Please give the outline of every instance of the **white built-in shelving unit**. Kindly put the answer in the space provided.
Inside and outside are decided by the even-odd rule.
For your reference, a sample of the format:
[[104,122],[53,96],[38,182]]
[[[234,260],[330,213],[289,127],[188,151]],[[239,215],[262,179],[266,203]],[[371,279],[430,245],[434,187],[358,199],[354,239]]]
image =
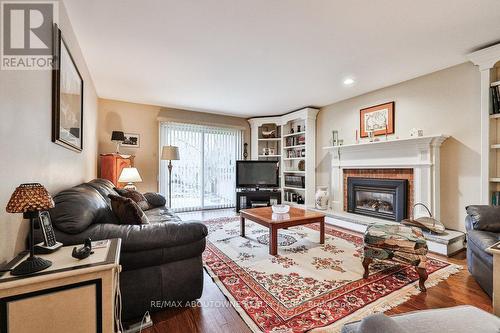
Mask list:
[[[280,179],[282,194],[283,192],[282,202],[297,206],[307,207],[314,204],[315,182],[315,150],[316,128],[316,117],[319,110],[311,108],[305,108],[300,110],[278,116],[253,118],[249,119],[251,127],[251,158],[261,160],[275,160],[279,162],[280,168]],[[304,181],[304,186],[292,186],[285,181],[286,176],[292,176],[303,177]],[[261,132],[270,130],[275,128],[276,134],[276,138],[264,138]],[[304,200],[304,204],[298,204],[295,202],[285,200],[295,195],[295,197],[301,196]],[[271,149],[274,154],[270,154],[269,149]]]
[[494,192],[500,191],[500,113],[493,114],[493,105],[490,87],[500,86],[500,43],[469,54],[468,57],[473,63],[479,67],[481,78],[480,80],[481,84],[481,185],[480,192],[481,196],[480,200],[482,204],[491,204],[492,198]]

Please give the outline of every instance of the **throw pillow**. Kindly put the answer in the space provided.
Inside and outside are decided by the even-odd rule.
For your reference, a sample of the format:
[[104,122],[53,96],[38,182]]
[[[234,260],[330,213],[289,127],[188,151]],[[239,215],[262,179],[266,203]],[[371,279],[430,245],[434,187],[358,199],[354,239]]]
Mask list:
[[112,194],[107,195],[111,200],[111,204],[112,210],[122,225],[123,224],[129,224],[133,225],[146,224],[150,223],[146,215],[132,199],[114,195]]
[[166,202],[166,201],[165,197],[158,193],[148,192],[144,194],[144,196],[151,207],[158,207],[165,206]]
[[144,195],[139,192],[135,190],[127,189],[122,189],[114,188],[117,193],[121,196],[132,199],[143,211],[145,211],[151,208],[152,208],[148,203],[148,202],[144,196]]

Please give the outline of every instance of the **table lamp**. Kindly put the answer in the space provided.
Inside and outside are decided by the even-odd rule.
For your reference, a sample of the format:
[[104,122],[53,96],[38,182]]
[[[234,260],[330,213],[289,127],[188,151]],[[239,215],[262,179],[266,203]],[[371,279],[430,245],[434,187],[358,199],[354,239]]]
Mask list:
[[125,140],[125,136],[123,131],[112,131],[111,141],[115,142],[117,144],[116,153],[120,154],[119,153],[119,149],[120,143],[121,143]]
[[136,185],[135,187],[134,182],[142,182],[142,179],[136,167],[127,167],[123,168],[119,177],[118,182],[122,183],[126,183],[128,184],[124,187],[125,189],[136,190]]
[[25,275],[41,271],[51,266],[52,262],[42,258],[34,256],[34,221],[37,216],[39,211],[43,211],[54,207],[54,203],[52,198],[46,189],[40,183],[27,183],[18,186],[12,195],[7,205],[6,210],[9,213],[23,213],[23,218],[31,220],[30,221],[29,246],[30,254],[26,260],[18,264],[11,272],[12,275]]
[[172,208],[171,201],[171,192],[172,180],[171,182],[172,176],[171,178],[172,172],[172,165],[171,161],[174,160],[180,160],[178,147],[169,145],[167,146],[163,146],[161,159],[164,160],[168,160],[169,162],[168,166],[169,174],[169,208]]

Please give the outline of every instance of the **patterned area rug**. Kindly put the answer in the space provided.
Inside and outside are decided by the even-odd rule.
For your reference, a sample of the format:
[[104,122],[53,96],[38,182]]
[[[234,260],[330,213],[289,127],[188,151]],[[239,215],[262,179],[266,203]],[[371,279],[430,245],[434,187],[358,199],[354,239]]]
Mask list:
[[[370,277],[362,280],[363,268],[361,263],[362,235],[344,232],[327,225],[324,245],[319,244],[319,228],[314,225],[294,227],[287,230],[279,230],[278,256],[271,256],[268,252],[269,234],[266,228],[247,220],[246,225],[246,239],[239,236],[239,217],[229,217],[205,221],[209,229],[207,248],[203,255],[205,267],[211,276],[253,332],[289,333],[310,331],[315,332],[338,332],[344,323],[359,319],[371,313],[385,311],[405,301],[412,295],[419,293],[418,276],[413,267],[387,262],[378,262],[370,266]],[[430,287],[459,271],[460,267],[440,260],[429,258],[427,268],[429,276],[425,286]]]

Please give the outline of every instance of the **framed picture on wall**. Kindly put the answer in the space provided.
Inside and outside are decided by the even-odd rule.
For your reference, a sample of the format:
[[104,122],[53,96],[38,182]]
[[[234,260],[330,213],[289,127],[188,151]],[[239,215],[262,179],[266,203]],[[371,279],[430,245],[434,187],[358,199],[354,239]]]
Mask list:
[[139,148],[140,146],[140,136],[139,134],[129,133],[124,133],[125,139],[121,144],[122,147],[124,147]]
[[52,141],[65,147],[73,150],[79,152],[83,150],[83,104],[84,82],[59,28],[54,24],[54,50],[53,59],[54,65],[52,79]]
[[360,110],[360,137],[363,138],[368,137],[368,132],[373,131],[375,136],[379,135],[392,134],[395,132],[394,124],[395,106],[395,101],[386,103],[366,108]]

